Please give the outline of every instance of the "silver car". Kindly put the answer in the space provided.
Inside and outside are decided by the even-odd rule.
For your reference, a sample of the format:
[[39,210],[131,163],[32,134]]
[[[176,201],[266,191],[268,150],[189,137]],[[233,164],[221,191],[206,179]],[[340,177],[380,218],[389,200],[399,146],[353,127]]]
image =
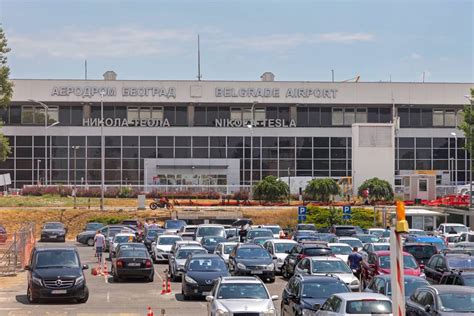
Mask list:
[[229,259],[229,255],[230,253],[235,247],[238,243],[239,242],[222,242],[217,245],[214,251],[214,253],[219,255],[220,257],[224,259],[225,263],[228,264]]
[[392,315],[392,304],[390,299],[384,295],[375,293],[339,293],[330,296],[317,312],[315,315],[319,316],[346,315],[350,316],[359,315],[371,315],[375,314],[387,316]]
[[198,253],[199,254],[208,254],[207,250],[199,246],[193,245],[183,245],[179,247],[175,254],[170,254],[169,261],[169,274],[172,281],[178,281],[181,277],[182,272],[184,272],[184,267],[187,259],[194,254]]
[[225,315],[237,315],[241,313],[248,315],[266,315],[264,316],[278,315],[273,302],[279,299],[277,295],[271,296],[263,281],[256,277],[223,277],[219,278],[210,295],[206,296],[208,316]]

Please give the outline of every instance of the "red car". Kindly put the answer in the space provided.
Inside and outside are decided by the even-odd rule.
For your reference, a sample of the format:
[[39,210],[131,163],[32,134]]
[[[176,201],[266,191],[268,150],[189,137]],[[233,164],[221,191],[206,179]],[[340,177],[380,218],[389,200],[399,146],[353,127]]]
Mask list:
[[1,224],[0,226],[0,243],[5,243],[7,240],[7,233],[5,227],[4,228]]
[[[390,251],[376,251],[369,253],[367,260],[362,261],[362,270],[361,270],[363,282],[367,285],[373,277],[378,275],[387,274],[391,274],[390,265]],[[422,276],[422,272],[419,265],[415,259],[411,254],[407,252],[403,252],[404,260],[404,275]]]

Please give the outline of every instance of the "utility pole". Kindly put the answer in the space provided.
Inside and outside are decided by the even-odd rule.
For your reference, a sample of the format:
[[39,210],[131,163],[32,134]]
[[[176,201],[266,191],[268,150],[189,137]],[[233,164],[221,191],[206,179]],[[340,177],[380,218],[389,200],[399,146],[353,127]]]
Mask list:
[[74,208],[75,210],[77,206],[76,195],[77,197],[76,186],[76,173],[77,169],[76,160],[76,153],[78,148],[79,150],[80,146],[72,146],[72,148],[74,151],[74,183],[73,190],[74,204]]
[[200,37],[198,33],[198,43],[197,41],[198,47],[197,55],[198,61],[198,72],[197,77],[198,81],[200,81],[202,77],[200,67]]
[[104,93],[103,89],[100,93],[101,98],[100,102],[101,106],[101,122],[100,126],[101,138],[101,191],[100,206],[100,210],[104,212],[104,192],[105,170],[105,140],[103,128],[104,122],[104,116],[103,101]]

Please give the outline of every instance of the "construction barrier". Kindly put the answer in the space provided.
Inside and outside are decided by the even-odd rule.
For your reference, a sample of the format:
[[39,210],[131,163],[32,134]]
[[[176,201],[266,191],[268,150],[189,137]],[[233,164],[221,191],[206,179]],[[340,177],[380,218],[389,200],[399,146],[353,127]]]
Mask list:
[[35,227],[33,223],[27,223],[21,227],[18,231],[14,233],[4,234],[0,235],[0,275],[9,275],[16,274],[18,271],[23,270],[30,260],[31,253],[36,243],[35,236]]

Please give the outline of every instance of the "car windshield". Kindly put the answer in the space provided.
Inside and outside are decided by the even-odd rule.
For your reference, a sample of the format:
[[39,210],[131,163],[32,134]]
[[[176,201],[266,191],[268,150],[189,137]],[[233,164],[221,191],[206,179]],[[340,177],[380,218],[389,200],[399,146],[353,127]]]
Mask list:
[[273,234],[279,234],[279,233],[281,229],[280,227],[264,227],[264,228],[269,230],[272,231]]
[[153,239],[157,236],[158,236],[161,231],[159,230],[148,230],[147,233],[147,238],[152,239]]
[[115,230],[109,229],[108,233],[108,237],[115,237],[115,234],[116,236],[119,232],[120,234],[121,229],[113,229]]
[[409,234],[420,236],[427,236],[426,232],[421,230],[409,230]]
[[331,249],[334,254],[341,255],[347,255],[351,254],[352,250],[353,249],[349,246],[341,245],[337,245],[339,246],[330,246]]
[[129,221],[125,221],[127,220],[121,222],[123,223],[121,224],[129,226],[138,227],[139,223],[136,223],[138,222],[133,220]]
[[369,230],[369,233],[378,237],[382,237],[384,230]]
[[390,249],[390,245],[388,244],[379,245],[381,244],[377,245],[374,245],[374,251],[388,251]]
[[176,258],[179,259],[185,259],[189,256],[196,253],[201,254],[201,253],[204,254],[208,252],[204,249],[180,249],[176,255]]
[[188,266],[188,271],[226,271],[227,267],[225,263],[222,259],[218,258],[198,258],[196,259],[191,259]]
[[447,312],[472,312],[474,309],[474,294],[470,293],[448,293],[444,294],[440,294],[439,296],[441,303],[441,310]]
[[120,243],[133,242],[134,238],[132,235],[128,235],[130,236],[115,236],[114,241],[116,243]]
[[463,269],[474,269],[474,261],[471,256],[467,256],[463,257],[447,257],[448,263],[449,268],[452,269],[462,270]]
[[46,250],[37,252],[36,257],[36,268],[73,267],[79,267],[79,261],[76,252],[72,250]]
[[319,240],[324,241],[328,241],[332,238],[336,236],[335,235],[331,233],[320,233],[322,234],[318,234],[314,236]]
[[207,236],[225,236],[225,229],[222,227],[200,227],[197,229],[196,236],[200,237]]
[[314,273],[352,273],[352,271],[347,264],[342,261],[337,260],[326,260],[322,261],[318,260],[313,260],[312,271]]
[[158,241],[158,244],[161,245],[173,245],[176,241],[181,240],[179,237],[160,237]]
[[202,240],[202,244],[206,246],[216,246],[218,243],[226,241],[227,240],[223,237],[219,237],[217,236],[215,237],[204,237]]
[[316,231],[316,227],[314,225],[306,224],[300,224],[297,229],[300,230],[307,230]]
[[413,255],[416,259],[427,259],[437,253],[437,249],[435,246],[431,245],[409,245],[404,247],[404,251],[408,252]]
[[63,229],[63,224],[59,223],[47,223],[44,225],[44,229]]
[[464,226],[446,226],[445,231],[447,232],[445,233],[450,233],[454,231],[456,233],[468,232],[468,228]]
[[269,299],[268,294],[263,284],[258,283],[258,284],[252,283],[254,284],[237,283],[231,284],[233,283],[226,283],[220,285],[217,295],[217,299]]
[[266,249],[260,248],[254,247],[256,248],[241,248],[237,250],[237,258],[244,259],[253,259],[266,258],[270,258],[270,255]]
[[96,231],[103,227],[103,224],[99,223],[88,223],[85,228],[85,231]]
[[464,275],[463,277],[464,285],[472,287],[474,287],[474,275],[468,276]]
[[[430,285],[429,284],[426,280],[417,278],[408,278],[404,280],[404,284],[405,296],[408,297],[412,295],[416,289],[423,286]],[[387,282],[388,286],[387,287],[387,295],[389,296],[392,294],[391,289],[391,282]]]
[[346,313],[349,314],[392,314],[392,305],[390,301],[381,300],[377,300],[358,300],[348,301],[346,305]]
[[226,236],[229,237],[233,237],[237,235],[237,229],[225,229]]
[[366,235],[356,235],[358,236],[353,236],[359,239],[362,243],[370,243],[377,242],[379,239],[380,238],[376,236]]
[[273,237],[273,234],[271,230],[264,229],[266,230],[250,230],[247,235],[248,238],[263,237]]
[[236,244],[231,244],[233,245],[225,245],[224,248],[224,254],[228,254],[235,248]]
[[186,223],[184,221],[176,220],[178,221],[170,220],[172,221],[169,220],[165,222],[165,228],[168,229],[179,229],[183,226],[186,226]]
[[275,253],[289,253],[289,252],[294,246],[294,244],[292,243],[274,243]]
[[[404,263],[404,268],[407,269],[417,269],[418,267],[417,263],[413,257],[412,256],[404,255],[403,259]],[[386,255],[388,256],[380,256],[379,259],[379,263],[380,267],[386,269],[390,269],[390,256]]]
[[315,247],[317,248],[306,248],[304,251],[305,255],[310,256],[328,256],[332,254],[332,250],[327,248]]
[[341,243],[345,243],[352,247],[352,248],[357,247],[360,249],[364,248],[363,247],[363,245],[361,241],[357,239],[340,239],[339,242]]
[[302,293],[301,296],[305,298],[312,298],[325,299],[332,295],[336,293],[340,293],[349,292],[349,290],[346,285],[342,282],[335,282],[315,283],[310,282],[306,283],[303,283]]
[[131,249],[125,249],[121,250],[118,256],[118,257],[122,258],[126,257],[135,258],[143,258],[143,259],[147,258],[147,254],[146,251],[138,249],[134,249],[130,248]]
[[254,238],[253,241],[254,244],[262,245],[270,238],[268,237],[256,237],[258,238]]

